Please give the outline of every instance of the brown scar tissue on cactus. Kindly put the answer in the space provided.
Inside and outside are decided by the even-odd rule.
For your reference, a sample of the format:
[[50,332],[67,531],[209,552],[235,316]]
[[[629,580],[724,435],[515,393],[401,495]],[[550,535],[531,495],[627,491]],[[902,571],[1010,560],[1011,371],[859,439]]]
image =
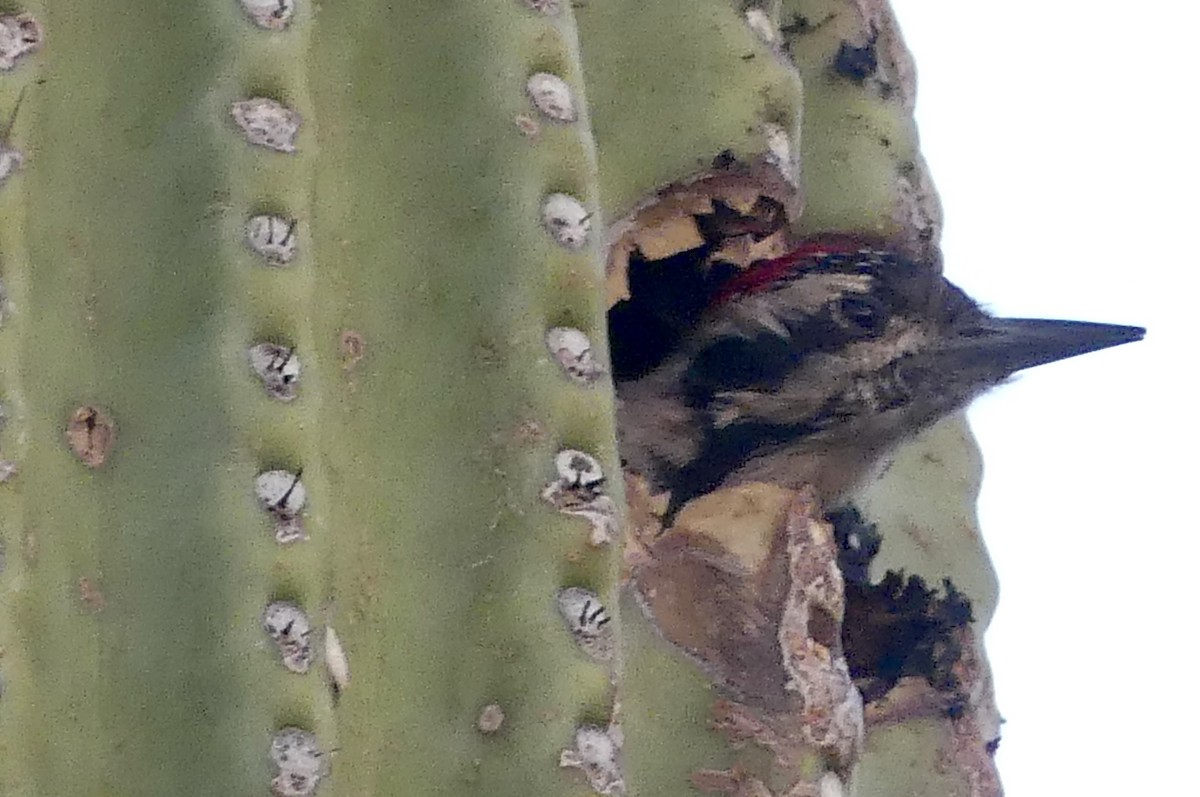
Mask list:
[[[669,532],[635,545],[629,555],[637,596],[660,633],[694,659],[729,697],[715,706],[715,726],[737,743],[752,742],[773,752],[779,769],[800,784],[807,752],[816,749],[844,781],[861,753],[864,726],[862,701],[849,673],[841,643],[844,597],[837,542],[811,490],[795,493],[762,485],[709,501],[717,514],[709,514],[704,501],[684,514]],[[738,532],[763,530],[770,525],[770,533],[755,540]],[[727,514],[717,501],[738,503],[738,510]]]
[[116,429],[113,419],[104,408],[85,404],[73,411],[66,425],[65,436],[68,445],[77,458],[90,468],[97,468],[104,464],[110,453],[116,439]]

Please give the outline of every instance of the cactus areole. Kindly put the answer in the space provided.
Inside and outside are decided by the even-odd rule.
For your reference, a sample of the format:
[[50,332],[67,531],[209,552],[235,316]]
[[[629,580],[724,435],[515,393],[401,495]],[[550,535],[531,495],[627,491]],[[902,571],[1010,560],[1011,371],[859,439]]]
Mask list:
[[936,265],[941,214],[914,137],[912,65],[883,0],[498,2],[225,0],[202,2],[28,0],[0,5],[0,795],[19,797],[498,795],[999,795],[992,755],[1000,733],[980,637],[995,607],[996,583],[973,519],[979,459],[961,417],[950,417],[895,454],[892,467],[853,497],[860,511],[832,514],[814,489],[758,481],[698,492],[680,507],[618,456],[613,376],[653,364],[637,346],[612,359],[608,331],[628,312],[639,334],[669,338],[712,303],[705,280],[769,291],[746,274],[819,232],[868,236],[909,261]]

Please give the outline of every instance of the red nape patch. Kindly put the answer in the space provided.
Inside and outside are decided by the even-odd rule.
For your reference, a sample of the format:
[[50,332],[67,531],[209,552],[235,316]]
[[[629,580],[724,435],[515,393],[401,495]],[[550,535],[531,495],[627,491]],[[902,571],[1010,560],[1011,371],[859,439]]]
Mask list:
[[826,256],[852,254],[867,248],[876,248],[878,244],[857,236],[846,234],[829,234],[806,239],[782,257],[758,261],[720,286],[714,294],[710,306],[718,306],[733,298],[762,291],[783,280],[796,272],[818,265]]

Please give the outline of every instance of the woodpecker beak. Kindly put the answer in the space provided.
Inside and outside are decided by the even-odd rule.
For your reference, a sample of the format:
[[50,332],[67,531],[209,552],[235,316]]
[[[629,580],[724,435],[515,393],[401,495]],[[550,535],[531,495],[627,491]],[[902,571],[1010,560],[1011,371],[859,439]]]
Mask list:
[[1109,324],[1055,320],[987,318],[959,337],[951,358],[964,357],[963,365],[970,363],[977,366],[983,363],[1006,374],[1143,339],[1145,328]]

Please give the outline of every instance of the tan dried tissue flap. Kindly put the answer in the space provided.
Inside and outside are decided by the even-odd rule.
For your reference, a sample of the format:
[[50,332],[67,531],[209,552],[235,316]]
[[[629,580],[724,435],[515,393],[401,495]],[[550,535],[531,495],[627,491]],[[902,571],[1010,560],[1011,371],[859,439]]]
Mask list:
[[799,217],[803,204],[802,195],[768,163],[723,162],[720,157],[714,168],[658,190],[610,228],[606,296],[609,307],[630,296],[628,272],[630,258],[635,252],[649,260],[659,260],[700,246],[705,242],[695,218],[716,213],[719,203],[739,214],[721,231],[722,244],[714,253],[722,260],[744,267],[757,260],[780,256],[788,250],[788,222]]

